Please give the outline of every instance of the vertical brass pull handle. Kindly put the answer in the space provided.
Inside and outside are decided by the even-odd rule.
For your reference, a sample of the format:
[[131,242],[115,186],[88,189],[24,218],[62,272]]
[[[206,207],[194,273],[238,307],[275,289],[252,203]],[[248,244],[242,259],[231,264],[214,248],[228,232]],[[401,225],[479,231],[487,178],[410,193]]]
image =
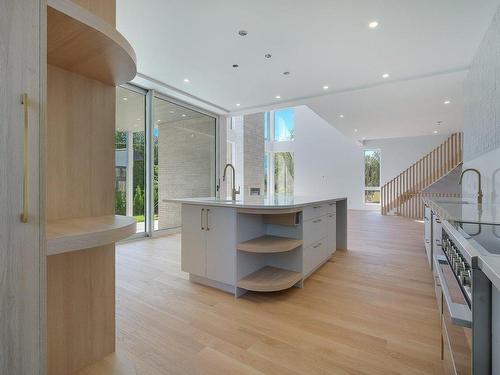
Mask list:
[[23,151],[23,159],[24,157],[23,166],[23,210],[21,216],[21,222],[26,223],[28,222],[29,196],[29,133],[28,102],[28,94],[25,93],[21,95],[21,104],[23,105],[24,113]]
[[209,217],[210,213],[210,209],[207,209],[206,218],[206,230],[209,231],[210,231]]

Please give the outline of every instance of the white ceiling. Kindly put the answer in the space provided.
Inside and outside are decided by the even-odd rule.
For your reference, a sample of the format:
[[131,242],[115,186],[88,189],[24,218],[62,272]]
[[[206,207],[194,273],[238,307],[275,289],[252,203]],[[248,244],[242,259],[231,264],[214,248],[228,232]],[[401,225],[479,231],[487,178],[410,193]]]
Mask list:
[[[440,120],[452,130],[461,128],[462,95],[461,86],[467,69],[498,5],[500,0],[274,0],[183,0],[117,0],[117,27],[131,43],[138,57],[138,71],[167,85],[231,112],[292,103],[307,104],[326,120],[354,138],[372,138],[428,134],[434,130],[435,122]],[[372,30],[367,26],[372,19],[380,22],[379,28]],[[237,35],[240,29],[248,30],[248,35],[244,37]],[[453,100],[449,106],[441,105],[445,99]],[[390,78],[382,79],[382,73],[390,73]],[[340,113],[345,114],[343,121],[338,121]],[[273,54],[269,60],[263,56],[267,53]],[[291,71],[289,76],[282,75],[283,71]],[[328,91],[323,90],[324,85],[330,86]],[[231,64],[240,64],[235,70]]]

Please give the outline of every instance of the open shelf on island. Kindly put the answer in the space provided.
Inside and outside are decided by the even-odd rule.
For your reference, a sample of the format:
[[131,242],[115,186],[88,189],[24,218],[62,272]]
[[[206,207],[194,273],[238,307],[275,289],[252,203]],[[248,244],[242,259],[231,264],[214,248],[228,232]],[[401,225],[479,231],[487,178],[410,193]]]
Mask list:
[[277,291],[287,289],[293,286],[302,279],[302,273],[270,266],[266,266],[250,274],[238,281],[237,287],[251,291],[268,292]]
[[302,245],[303,241],[298,239],[290,238],[269,235],[265,235],[260,237],[249,240],[238,244],[237,249],[241,251],[251,252],[258,253],[277,253],[290,251]]
[[47,247],[47,255],[52,255],[72,251],[96,247],[116,242],[120,240],[128,237],[136,232],[136,220],[132,217],[116,215],[106,215],[104,216],[75,218],[52,221],[48,222],[46,227]]
[[115,86],[132,80],[136,73],[136,56],[128,41],[111,25],[94,14],[69,0],[48,0],[47,19],[47,60],[48,64]]

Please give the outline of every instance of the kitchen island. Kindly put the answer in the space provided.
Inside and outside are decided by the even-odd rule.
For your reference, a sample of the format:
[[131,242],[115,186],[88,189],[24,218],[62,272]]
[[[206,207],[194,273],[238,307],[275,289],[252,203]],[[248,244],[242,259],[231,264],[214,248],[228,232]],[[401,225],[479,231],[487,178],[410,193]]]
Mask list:
[[238,297],[249,291],[268,292],[286,289],[293,286],[302,287],[304,280],[329,259],[337,249],[347,249],[347,198],[325,198],[284,196],[286,197],[262,198],[250,197],[237,201],[208,198],[169,199],[163,201],[182,203],[182,227],[181,264],[182,270],[189,273],[191,281],[217,288],[233,294]]

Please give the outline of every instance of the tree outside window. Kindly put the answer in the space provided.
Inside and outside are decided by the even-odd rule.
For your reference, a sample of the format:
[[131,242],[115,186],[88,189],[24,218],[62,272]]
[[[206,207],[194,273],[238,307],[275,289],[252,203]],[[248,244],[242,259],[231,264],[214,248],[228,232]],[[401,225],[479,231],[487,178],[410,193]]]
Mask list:
[[380,160],[381,155],[380,150],[365,150],[364,153],[365,177],[365,184],[364,189],[365,199],[365,203],[370,204],[380,204]]

